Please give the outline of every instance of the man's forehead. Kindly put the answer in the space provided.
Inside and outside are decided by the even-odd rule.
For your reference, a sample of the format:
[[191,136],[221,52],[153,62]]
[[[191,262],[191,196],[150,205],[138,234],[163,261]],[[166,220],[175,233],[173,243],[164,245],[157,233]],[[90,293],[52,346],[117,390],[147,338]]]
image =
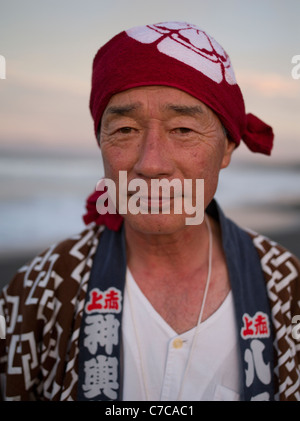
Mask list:
[[[199,105],[195,106],[190,106],[186,105],[167,103],[169,104],[165,104],[161,107],[162,111],[168,112],[176,115],[177,114],[189,116],[195,116],[204,113],[203,107]],[[132,103],[134,104],[114,105],[108,106],[104,113],[107,115],[114,115],[123,116],[130,115],[138,111],[142,111],[144,107],[142,103]]]
[[154,87],[139,87],[124,91],[113,96],[110,100],[105,110],[104,114],[108,116],[119,115],[128,115],[142,111],[150,106],[164,112],[194,116],[198,114],[203,114],[208,107],[200,101],[187,93],[176,88],[161,86],[163,87]]

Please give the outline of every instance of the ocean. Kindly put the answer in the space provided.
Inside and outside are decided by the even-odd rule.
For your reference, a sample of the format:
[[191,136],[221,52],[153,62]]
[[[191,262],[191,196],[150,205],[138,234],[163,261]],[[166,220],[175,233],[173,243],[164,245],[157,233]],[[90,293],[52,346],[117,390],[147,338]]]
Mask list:
[[[85,212],[85,199],[94,189],[98,180],[103,176],[101,157],[74,157],[40,156],[26,157],[10,155],[0,157],[0,256],[7,256],[35,252],[76,233],[84,228],[82,216]],[[300,198],[300,169],[296,166],[282,166],[238,165],[232,164],[229,168],[221,172],[216,198],[225,210],[242,224],[253,225],[249,228],[258,229],[265,224],[269,229],[292,229],[296,225],[300,226],[299,210]]]

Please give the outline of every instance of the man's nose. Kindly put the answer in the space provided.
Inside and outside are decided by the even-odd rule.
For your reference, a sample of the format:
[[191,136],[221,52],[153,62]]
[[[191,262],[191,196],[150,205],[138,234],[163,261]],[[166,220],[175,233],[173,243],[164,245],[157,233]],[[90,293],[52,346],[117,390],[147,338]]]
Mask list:
[[172,175],[174,168],[174,163],[173,163],[171,146],[168,141],[166,133],[162,130],[155,128],[147,128],[144,134],[138,156],[138,159],[135,165],[135,172],[141,177],[151,178],[166,177]]

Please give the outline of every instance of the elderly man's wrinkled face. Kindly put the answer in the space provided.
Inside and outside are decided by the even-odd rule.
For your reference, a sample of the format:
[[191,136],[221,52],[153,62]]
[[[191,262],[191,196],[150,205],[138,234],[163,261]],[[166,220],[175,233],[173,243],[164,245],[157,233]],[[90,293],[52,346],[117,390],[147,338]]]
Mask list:
[[[170,180],[180,180],[183,186],[184,180],[193,180],[194,187],[197,179],[204,179],[204,206],[206,207],[215,195],[220,170],[229,164],[234,144],[228,141],[218,118],[206,105],[183,91],[174,88],[162,86],[151,86],[134,88],[117,94],[112,97],[104,112],[101,123],[100,140],[105,172],[105,177],[114,180],[117,186],[117,199],[118,193],[119,171],[126,171],[128,184],[133,179],[143,180],[149,188],[149,196],[143,199],[146,206],[163,207],[165,198],[161,194],[157,197],[151,196],[151,181],[165,179]],[[174,210],[174,198],[171,194],[170,200],[170,214],[165,214],[161,212],[134,215],[129,213],[124,215],[125,221],[135,229],[145,233],[161,233],[170,234],[186,226],[186,213],[176,214]],[[129,201],[133,193],[128,191],[127,200]]]

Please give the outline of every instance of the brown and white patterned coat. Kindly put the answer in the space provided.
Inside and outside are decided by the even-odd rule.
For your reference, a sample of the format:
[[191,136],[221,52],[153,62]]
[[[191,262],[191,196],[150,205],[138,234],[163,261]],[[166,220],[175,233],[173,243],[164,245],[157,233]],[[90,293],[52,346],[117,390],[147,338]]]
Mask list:
[[[6,388],[1,392],[5,400],[49,400],[54,401],[77,400],[78,368],[78,344],[81,321],[89,278],[94,256],[103,228],[91,223],[82,233],[48,249],[20,269],[10,284],[4,289],[0,298],[0,314],[4,315],[7,323],[6,340],[0,340],[0,373],[4,373]],[[264,276],[272,313],[272,323],[275,331],[274,350],[274,363],[275,399],[280,400],[300,400],[300,341],[293,337],[293,316],[300,314],[300,266],[298,261],[287,251],[277,244],[258,234],[250,234],[259,255]]]

